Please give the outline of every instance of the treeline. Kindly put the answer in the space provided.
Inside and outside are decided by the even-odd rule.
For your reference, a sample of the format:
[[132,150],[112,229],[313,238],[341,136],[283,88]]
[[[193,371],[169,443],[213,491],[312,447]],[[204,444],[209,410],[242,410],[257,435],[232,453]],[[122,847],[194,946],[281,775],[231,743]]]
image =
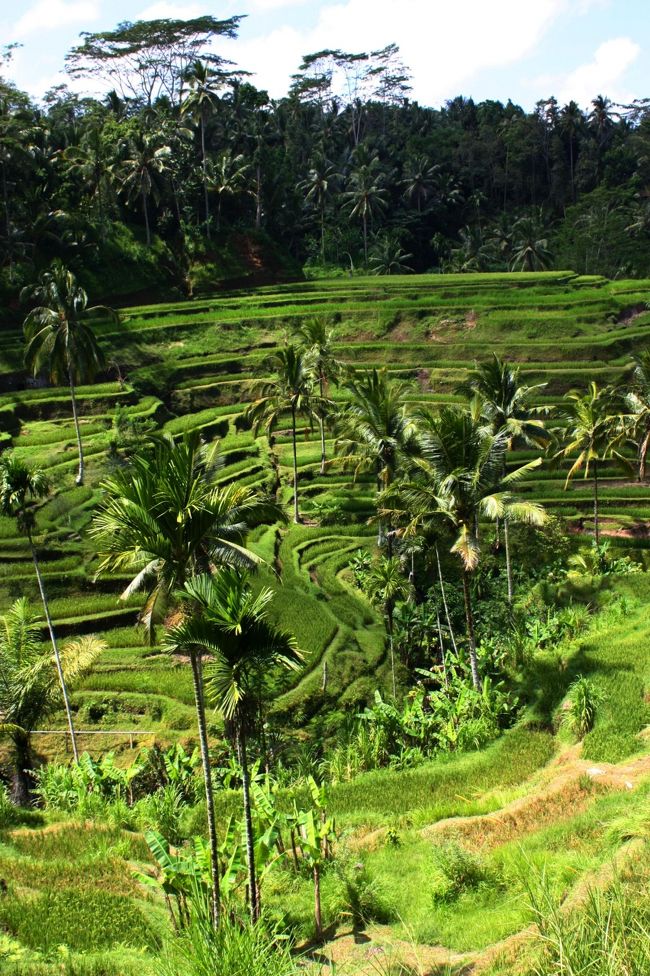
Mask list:
[[214,37],[236,35],[239,17],[221,21],[206,17],[191,21],[152,21],[121,25],[114,31],[89,36],[68,55],[68,70],[95,87],[95,75],[110,79],[111,91],[100,99],[79,96],[63,85],[49,92],[39,105],[5,79],[0,79],[0,258],[2,298],[11,299],[57,256],[74,267],[98,298],[165,281],[180,292],[192,293],[195,266],[212,262],[217,276],[235,273],[242,240],[265,240],[300,265],[391,273],[410,270],[483,271],[568,267],[583,273],[632,276],[650,274],[650,103],[645,99],[623,107],[598,94],[586,113],[576,104],[543,98],[530,113],[514,104],[457,97],[439,109],[423,107],[410,98],[409,74],[395,45],[370,53],[321,52],[305,57],[286,96],[276,101],[250,83],[247,74],[210,52]]

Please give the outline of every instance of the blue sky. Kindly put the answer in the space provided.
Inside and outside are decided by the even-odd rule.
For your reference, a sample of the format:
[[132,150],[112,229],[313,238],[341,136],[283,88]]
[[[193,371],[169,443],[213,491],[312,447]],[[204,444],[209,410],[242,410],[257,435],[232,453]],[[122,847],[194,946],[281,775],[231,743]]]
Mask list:
[[509,97],[529,109],[537,99],[553,94],[563,103],[573,98],[585,107],[597,93],[622,103],[650,94],[650,19],[647,0],[240,0],[223,0],[219,3],[193,0],[0,0],[0,44],[16,41],[22,44],[6,74],[35,96],[66,79],[62,71],[65,52],[77,42],[79,32],[109,29],[121,21],[163,17],[247,14],[237,41],[223,42],[220,51],[254,74],[254,82],[276,96],[282,95],[303,54],[329,46],[352,51],[368,50],[396,42],[413,74],[413,96],[423,104],[438,105],[456,94],[505,100]]

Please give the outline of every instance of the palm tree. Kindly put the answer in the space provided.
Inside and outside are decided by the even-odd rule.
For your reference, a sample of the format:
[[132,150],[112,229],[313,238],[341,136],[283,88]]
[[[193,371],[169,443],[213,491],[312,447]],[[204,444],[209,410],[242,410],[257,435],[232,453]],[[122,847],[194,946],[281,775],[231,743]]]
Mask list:
[[[373,370],[354,375],[345,385],[350,398],[340,415],[336,450],[345,466],[353,468],[355,480],[362,472],[371,472],[376,475],[378,492],[385,491],[391,484],[401,462],[414,446],[415,426],[407,414],[404,399],[409,387],[401,381],[390,381],[386,370]],[[380,546],[384,540],[384,525],[380,519],[378,539]]]
[[511,487],[542,462],[539,458],[504,474],[508,439],[505,433],[493,434],[482,418],[478,404],[474,402],[469,409],[443,407],[437,416],[422,412],[419,417],[420,456],[414,460],[412,478],[399,487],[405,506],[411,517],[410,531],[417,531],[420,526],[429,527],[436,518],[448,525],[457,536],[450,550],[460,557],[472,680],[475,688],[480,690],[470,578],[480,561],[479,524],[481,516],[493,520],[498,517],[539,525],[544,519],[543,509],[539,505],[522,501],[512,496]]
[[635,364],[629,389],[624,395],[624,401],[629,420],[628,429],[631,440],[636,446],[638,462],[638,481],[644,481],[646,477],[646,468],[648,452],[650,445],[650,349],[646,349],[634,357]]
[[327,204],[338,187],[340,176],[333,164],[323,156],[318,156],[313,161],[307,177],[299,186],[305,191],[306,200],[315,206],[319,213],[321,236],[321,263],[325,265],[325,212]]
[[[158,444],[151,455],[135,456],[127,468],[119,470],[103,484],[104,497],[91,529],[91,535],[96,541],[100,559],[99,573],[128,570],[136,573],[122,597],[144,589],[146,596],[140,619],[151,636],[155,620],[172,609],[174,591],[182,589],[189,578],[223,564],[251,567],[260,561],[245,545],[246,531],[255,525],[275,521],[283,517],[277,506],[259,497],[248,487],[233,485],[222,486],[215,482],[212,461],[195,432],[179,443],[164,441]],[[205,715],[201,654],[194,654],[190,659],[205,787],[212,870],[213,920],[217,925],[219,914],[219,888],[218,855],[212,782]]]
[[385,176],[380,171],[379,156],[374,156],[367,162],[363,162],[352,172],[349,182],[349,188],[342,196],[348,203],[351,217],[360,218],[363,226],[364,262],[366,269],[368,266],[368,226],[372,224],[375,216],[385,210],[387,205],[387,191],[385,187]]
[[[326,402],[329,384],[338,380],[344,366],[335,356],[333,350],[333,330],[329,329],[327,321],[324,317],[315,316],[303,320],[296,333],[303,349],[308,357],[319,384],[319,395],[324,406]],[[325,413],[318,409],[317,414],[320,429],[321,449],[321,463],[320,474],[324,475],[326,462],[325,431]]]
[[[459,390],[471,397],[477,396],[480,400],[482,414],[489,423],[494,434],[505,433],[510,451],[514,441],[520,441],[529,446],[544,448],[549,444],[550,437],[540,416],[548,411],[543,407],[534,406],[531,401],[546,387],[545,383],[527,386],[520,382],[520,371],[518,367],[514,367],[493,354],[492,358],[476,366]],[[508,517],[504,521],[504,534],[508,595],[508,602],[512,603],[513,587],[509,540]],[[504,458],[504,474],[506,458]]]
[[84,478],[84,455],[74,386],[83,380],[90,381],[104,366],[104,356],[91,327],[85,319],[89,315],[99,312],[117,318],[115,311],[102,306],[88,307],[87,295],[74,276],[61,262],[55,260],[49,270],[42,273],[37,284],[23,289],[21,297],[38,303],[25,318],[23,325],[26,340],[25,363],[35,376],[45,368],[54,384],[69,383],[74,422],[79,454],[79,465],[76,483],[82,486]]
[[513,255],[509,269],[529,272],[547,270],[552,259],[547,236],[537,220],[530,217],[522,217],[513,225]]
[[275,377],[261,386],[260,395],[246,411],[245,417],[257,434],[262,427],[269,435],[275,430],[284,414],[290,413],[293,461],[293,493],[294,523],[299,521],[297,447],[297,417],[302,416],[310,421],[317,412],[328,408],[330,402],[313,391],[317,378],[313,361],[309,354],[291,344],[274,354]]
[[145,225],[147,246],[151,244],[151,234],[148,202],[150,198],[157,200],[160,196],[159,178],[168,169],[171,162],[171,151],[165,134],[161,131],[148,132],[144,131],[132,134],[123,145],[121,158],[116,165],[117,174],[128,200],[141,202]]
[[565,490],[577,473],[583,471],[586,480],[593,465],[594,500],[593,504],[595,541],[598,546],[600,537],[599,526],[598,469],[601,462],[612,456],[622,459],[617,450],[621,435],[613,390],[607,387],[601,388],[593,380],[584,393],[572,391],[566,395],[566,414],[568,422],[564,446],[555,457],[575,458],[568,472],[565,484]]
[[377,236],[371,250],[370,264],[372,273],[378,275],[407,274],[413,272],[413,268],[406,262],[413,258],[413,254],[405,252],[401,245],[399,238],[392,234],[383,234]]
[[86,674],[104,647],[104,643],[91,636],[68,642],[62,649],[59,662],[64,681],[60,684],[56,669],[52,668],[52,656],[42,645],[40,639],[40,624],[36,615],[25,598],[19,598],[0,620],[0,720],[12,743],[13,761],[13,799],[19,805],[28,805],[33,782],[34,759],[31,741],[31,731],[38,726],[43,718],[58,710],[62,704],[61,690]]
[[578,105],[575,101],[571,100],[560,112],[559,121],[559,129],[566,135],[569,147],[571,192],[572,200],[575,204],[575,143],[577,136],[579,136],[584,125],[584,117],[582,112]]
[[396,685],[394,655],[394,612],[396,603],[401,599],[406,599],[409,593],[409,586],[407,581],[404,577],[399,558],[391,557],[380,557],[373,565],[367,574],[366,583],[369,598],[373,604],[381,607],[385,616],[385,622],[389,640],[393,695],[396,700]]
[[253,921],[257,921],[260,907],[256,875],[247,750],[247,736],[257,715],[261,688],[270,671],[278,666],[294,670],[299,667],[302,657],[292,636],[276,628],[269,620],[269,607],[274,597],[273,589],[265,588],[255,594],[249,584],[248,576],[231,569],[223,569],[215,576],[201,575],[185,583],[185,594],[191,608],[187,617],[167,631],[164,644],[168,650],[198,656],[211,655],[205,670],[205,694],[209,701],[218,708],[227,723],[233,725],[242,773],[243,796],[250,908]]
[[209,169],[209,182],[211,186],[217,193],[217,213],[216,230],[220,230],[222,203],[223,199],[228,196],[232,197],[239,193],[244,192],[247,178],[250,171],[250,165],[245,161],[245,157],[241,154],[234,156],[229,150],[220,154],[215,165]]
[[422,155],[407,161],[404,171],[404,177],[399,184],[404,187],[403,196],[411,203],[415,201],[419,215],[422,209],[434,192],[438,175],[440,171],[440,165],[432,164],[426,156]]
[[218,88],[222,85],[223,76],[219,73],[210,68],[208,64],[197,59],[187,73],[186,78],[189,82],[189,93],[181,105],[181,115],[189,115],[199,119],[200,127],[202,168],[206,229],[208,240],[210,239],[210,221],[206,143],[205,135],[207,122],[210,112],[214,110],[218,102]]
[[44,471],[38,470],[32,471],[23,461],[12,455],[5,455],[0,458],[0,511],[3,515],[14,518],[19,532],[27,537],[34,567],[62,694],[75,762],[78,762],[78,752],[70,703],[57,642],[49,610],[49,606],[33,537],[36,522],[33,503],[45,497],[50,489]]

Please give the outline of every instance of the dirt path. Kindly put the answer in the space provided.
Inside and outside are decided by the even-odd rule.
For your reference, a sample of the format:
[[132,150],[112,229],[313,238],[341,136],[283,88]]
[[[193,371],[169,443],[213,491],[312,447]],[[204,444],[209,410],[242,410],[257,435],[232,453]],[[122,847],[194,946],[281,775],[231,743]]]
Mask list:
[[[571,817],[585,809],[593,799],[593,789],[631,790],[650,774],[650,753],[618,764],[594,763],[580,758],[580,746],[566,749],[529,782],[530,792],[490,814],[444,819],[421,829],[421,836],[432,839],[446,837],[488,849],[542,829],[548,825]],[[324,975],[332,971],[353,976],[375,976],[388,971],[391,965],[401,964],[416,976],[442,976],[452,969],[454,976],[479,976],[497,960],[516,960],[524,947],[536,934],[536,927],[532,925],[479,952],[455,953],[444,947],[424,945],[398,938],[389,926],[374,925],[361,932],[341,931],[312,957],[316,972]],[[569,894],[564,904],[567,911],[581,903],[589,887],[609,882],[615,871],[631,858],[639,855],[639,842],[633,841],[622,846],[613,862],[582,878]],[[355,839],[352,844],[357,850],[369,849],[382,842],[386,830],[380,829]]]

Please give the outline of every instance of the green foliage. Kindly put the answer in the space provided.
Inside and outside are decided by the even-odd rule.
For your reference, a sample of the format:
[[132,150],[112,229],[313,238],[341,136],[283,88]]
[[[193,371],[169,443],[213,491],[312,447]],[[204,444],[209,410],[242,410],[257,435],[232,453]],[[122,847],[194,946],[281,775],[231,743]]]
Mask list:
[[0,901],[0,924],[26,947],[47,952],[62,944],[73,950],[91,952],[120,944],[137,948],[154,948],[159,944],[158,937],[141,910],[131,898],[107,892],[68,889],[45,891],[36,895],[15,894]]
[[563,714],[563,723],[577,738],[582,739],[593,727],[596,717],[598,705],[602,702],[602,695],[589,679],[579,675],[572,683],[568,690],[566,702],[566,709]]
[[432,896],[434,904],[441,902],[454,902],[465,892],[476,890],[490,881],[490,873],[480,856],[454,841],[439,843],[434,848],[434,876]]

